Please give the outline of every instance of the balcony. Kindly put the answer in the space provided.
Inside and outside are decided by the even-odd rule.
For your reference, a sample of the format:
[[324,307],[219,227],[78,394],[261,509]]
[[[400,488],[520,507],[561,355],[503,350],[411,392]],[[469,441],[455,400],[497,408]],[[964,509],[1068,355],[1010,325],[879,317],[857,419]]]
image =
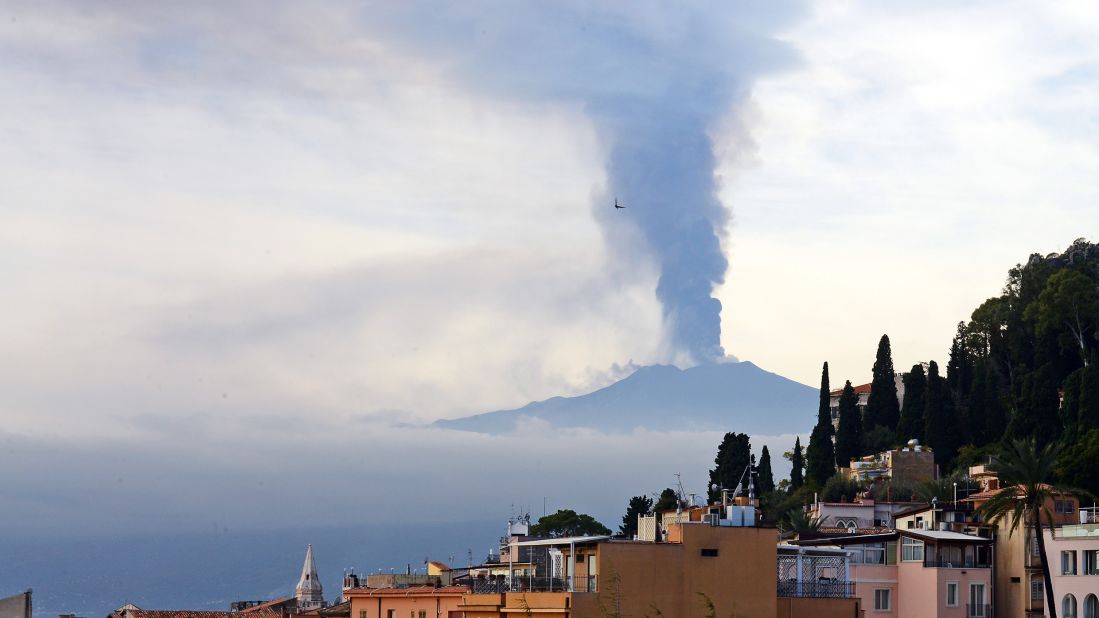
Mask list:
[[806,581],[802,580],[778,580],[777,585],[777,597],[836,598],[854,598],[854,583],[849,581],[829,580]]
[[972,556],[965,556],[958,559],[941,556],[936,557],[926,556],[924,560],[924,567],[931,568],[991,568],[991,564],[987,557],[983,557],[979,559]]
[[524,577],[519,576],[509,579],[475,579],[470,583],[472,594],[497,594],[509,592],[598,592],[597,576],[565,577]]
[[966,604],[966,614],[967,618],[990,618],[993,616],[991,604]]

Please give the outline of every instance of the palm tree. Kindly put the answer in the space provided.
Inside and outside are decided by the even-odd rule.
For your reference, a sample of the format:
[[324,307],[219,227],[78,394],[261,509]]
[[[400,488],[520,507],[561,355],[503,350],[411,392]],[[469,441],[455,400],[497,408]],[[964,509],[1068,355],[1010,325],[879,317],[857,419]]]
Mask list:
[[821,526],[822,518],[809,516],[802,508],[795,508],[787,512],[786,517],[786,521],[779,521],[779,530],[784,533],[804,533],[817,531]]
[[1046,503],[1055,496],[1081,492],[1069,488],[1050,484],[1053,478],[1056,461],[1062,447],[1058,442],[1039,447],[1034,437],[1026,440],[1014,440],[1005,445],[998,460],[990,466],[998,476],[1001,490],[979,508],[983,520],[995,525],[1001,521],[1008,521],[1009,535],[1014,534],[1021,524],[1029,528],[1035,536],[1042,559],[1041,565],[1049,616],[1057,618],[1056,606],[1041,527],[1041,514],[1045,512],[1047,525],[1053,530],[1052,516]]

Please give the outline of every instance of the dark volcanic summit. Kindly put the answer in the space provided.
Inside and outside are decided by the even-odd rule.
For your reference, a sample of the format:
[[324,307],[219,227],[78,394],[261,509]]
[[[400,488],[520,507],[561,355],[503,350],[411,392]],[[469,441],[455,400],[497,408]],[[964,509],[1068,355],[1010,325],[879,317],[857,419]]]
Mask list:
[[668,365],[646,366],[620,381],[588,394],[572,397],[556,397],[514,409],[484,413],[462,418],[437,421],[436,426],[483,433],[504,433],[514,430],[518,421],[525,417],[541,419],[558,428],[591,428],[609,432],[625,432],[640,428],[660,431],[679,430],[717,430],[772,435],[806,430],[814,420],[818,403],[816,389],[764,370],[750,362],[704,364],[684,370]]

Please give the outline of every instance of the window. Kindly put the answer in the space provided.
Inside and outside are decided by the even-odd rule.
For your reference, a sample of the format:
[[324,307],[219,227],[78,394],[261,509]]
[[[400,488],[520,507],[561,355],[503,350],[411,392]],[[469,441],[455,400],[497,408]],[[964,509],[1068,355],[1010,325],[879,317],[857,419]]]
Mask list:
[[1088,575],[1099,575],[1099,550],[1083,550],[1083,574]]
[[714,548],[701,548],[701,555],[704,557],[718,557],[718,549]]
[[874,607],[875,611],[891,611],[891,589],[874,589]]
[[367,614],[366,610],[360,610],[359,614],[359,618],[366,618]]
[[923,561],[924,557],[924,543],[918,540],[905,537],[902,540],[902,561]]
[[985,603],[985,585],[982,583],[971,583],[970,588],[969,603],[970,609],[968,614],[972,617],[983,617],[987,615],[987,609]]
[[1068,594],[1063,598],[1061,608],[1062,618],[1077,618],[1077,603],[1075,598],[1072,594]]
[[1075,512],[1075,502],[1070,499],[1066,500],[1055,500],[1055,512],[1061,514],[1071,514]]
[[1089,594],[1084,601],[1084,618],[1099,618],[1099,598],[1094,594]]
[[961,546],[946,546],[940,545],[938,549],[939,551],[939,558],[938,565],[946,567],[959,567],[964,566],[962,559],[963,554]]
[[1077,575],[1077,556],[1075,551],[1061,551],[1061,575]]
[[387,618],[396,618],[396,610],[394,609],[389,609],[387,612]]
[[1040,601],[1044,599],[1043,592],[1043,580],[1033,579],[1031,581],[1031,601]]
[[958,582],[946,582],[946,605],[949,607],[958,607]]
[[426,610],[419,610],[418,614],[418,618],[427,618],[427,614]]

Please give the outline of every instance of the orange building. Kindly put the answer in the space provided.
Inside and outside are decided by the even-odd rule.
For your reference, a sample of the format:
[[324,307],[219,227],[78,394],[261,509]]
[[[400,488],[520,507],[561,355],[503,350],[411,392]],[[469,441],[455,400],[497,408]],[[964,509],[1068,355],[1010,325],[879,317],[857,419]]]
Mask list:
[[443,587],[418,586],[402,588],[352,588],[344,591],[344,597],[350,604],[350,618],[463,618],[463,611],[461,607],[463,598],[470,590],[464,586],[447,586]]
[[511,555],[519,555],[524,547],[546,547],[544,554],[547,568],[538,572],[548,576],[535,576],[530,569],[502,580],[489,578],[471,581],[472,594],[466,595],[459,609],[465,613],[465,618],[497,618],[509,614],[537,614],[546,618],[598,618],[605,615],[671,617],[705,615],[711,611],[717,616],[783,617],[810,613],[817,618],[856,617],[859,610],[858,600],[841,594],[819,599],[804,594],[796,598],[779,598],[777,580],[777,531],[771,528],[724,525],[710,521],[687,521],[668,524],[665,542],[624,540],[601,537],[581,537],[554,539],[511,540]]

